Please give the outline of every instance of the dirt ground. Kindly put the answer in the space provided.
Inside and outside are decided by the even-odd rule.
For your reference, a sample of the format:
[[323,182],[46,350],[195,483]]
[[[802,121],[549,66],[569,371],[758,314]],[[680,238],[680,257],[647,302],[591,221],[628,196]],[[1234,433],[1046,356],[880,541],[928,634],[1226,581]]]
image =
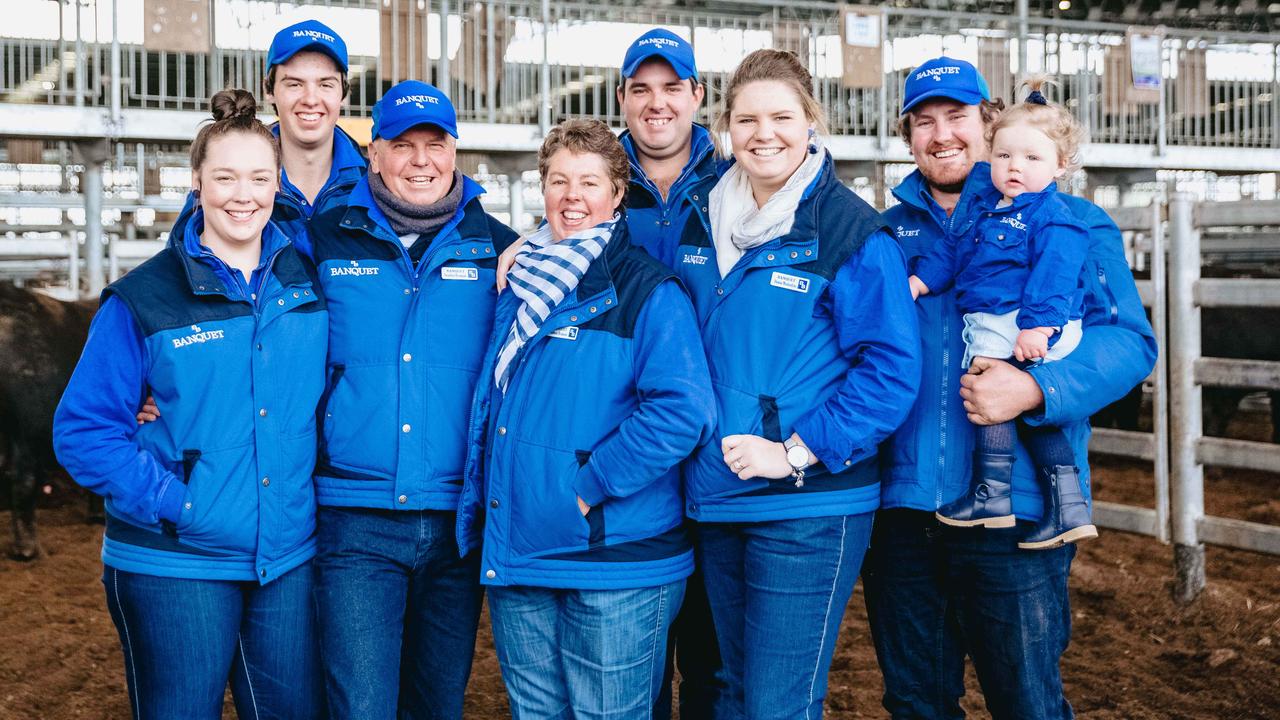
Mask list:
[[[1280,718],[1280,558],[1210,547],[1207,552],[1208,591],[1190,607],[1180,609],[1171,601],[1172,549],[1152,539],[1103,529],[1101,538],[1083,544],[1072,569],[1073,641],[1062,662],[1067,694],[1080,717],[1113,720]],[[49,557],[31,564],[7,559],[7,541],[0,541],[6,557],[0,560],[0,719],[128,718],[128,707],[119,645],[104,602],[98,553],[102,527],[84,524],[83,504],[76,502],[41,510],[41,533]],[[849,606],[831,674],[828,718],[882,718],[880,678],[868,632],[860,587]],[[1260,473],[1208,471],[1205,503],[1210,514],[1280,524],[1280,499],[1275,476]],[[506,701],[485,618],[483,624],[467,699],[468,718],[506,718]],[[1101,499],[1149,505],[1153,496],[1149,464],[1095,458],[1095,493]],[[963,705],[973,718],[988,718],[972,671]],[[8,532],[9,514],[0,512],[0,527]]]

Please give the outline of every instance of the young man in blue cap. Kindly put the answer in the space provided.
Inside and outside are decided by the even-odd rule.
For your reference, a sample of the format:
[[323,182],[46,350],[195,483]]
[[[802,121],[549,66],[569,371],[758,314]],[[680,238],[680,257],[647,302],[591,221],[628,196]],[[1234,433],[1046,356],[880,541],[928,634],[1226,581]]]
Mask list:
[[268,102],[274,105],[279,122],[273,129],[280,138],[282,159],[281,188],[276,200],[275,219],[287,222],[295,232],[294,242],[304,242],[295,231],[308,228],[313,217],[330,207],[341,206],[365,172],[366,164],[357,143],[337,126],[341,105],[349,91],[347,47],[337,33],[318,21],[308,20],[282,29],[274,37],[268,53],[268,69],[263,88]]
[[[631,184],[626,197],[627,223],[633,241],[669,267],[675,267],[679,237],[693,205],[706,200],[689,194],[699,180],[717,171],[710,131],[693,121],[706,93],[698,78],[692,46],[681,37],[661,28],[644,33],[628,49],[622,65],[622,83],[616,91],[627,126],[620,139],[631,161]],[[680,668],[680,716],[688,718],[709,718],[724,683],[717,676],[721,663],[712,619],[700,570],[688,579],[683,607],[670,630],[665,680],[654,707],[654,720],[671,718],[673,663]]]
[[466,450],[466,418],[492,325],[496,260],[516,234],[483,211],[479,198],[484,189],[456,169],[457,116],[449,99],[434,86],[410,79],[391,87],[375,107],[369,174],[355,185],[346,203],[319,209],[312,222],[313,256],[330,310],[327,389],[322,401],[315,485],[317,504],[317,599],[321,652],[331,713],[336,717],[368,720],[461,718],[482,599],[477,552],[460,559],[454,529]]
[[[1002,422],[1023,415],[1024,423],[1061,426],[1072,442],[1076,463],[1087,487],[1088,417],[1142,381],[1155,362],[1156,345],[1124,255],[1119,230],[1101,209],[1082,199],[1063,195],[1071,211],[1090,228],[1091,245],[1082,279],[1085,296],[1084,338],[1076,350],[1064,360],[1023,371],[1003,362],[977,360],[973,369],[961,368],[963,323],[952,291],[919,298],[923,369],[920,393],[908,420],[882,448],[882,502],[863,569],[868,615],[885,686],[883,704],[893,718],[963,718],[958,699],[964,694],[964,657],[972,658],[988,709],[994,718],[1071,719],[1072,710],[1063,693],[1058,662],[1071,636],[1067,580],[1074,544],[1051,550],[1021,550],[1017,545],[1029,522],[1039,518],[1043,505],[1026,450],[1019,445],[1012,475],[1014,509],[1021,528],[954,528],[938,522],[934,511],[969,490],[976,425]],[[942,56],[920,65],[907,76],[899,129],[918,166],[893,192],[901,202],[883,214],[912,263],[948,234],[969,235],[980,214],[992,208],[1002,195],[991,183],[985,132],[1004,105],[991,99],[986,82],[970,63]]]

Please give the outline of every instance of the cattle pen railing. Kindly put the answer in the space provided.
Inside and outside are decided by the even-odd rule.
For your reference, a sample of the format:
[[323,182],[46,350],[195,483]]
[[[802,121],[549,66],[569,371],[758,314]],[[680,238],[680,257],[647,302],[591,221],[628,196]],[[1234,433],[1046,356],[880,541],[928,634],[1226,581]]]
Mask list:
[[[1095,520],[1102,526],[1150,535],[1174,544],[1175,594],[1182,601],[1192,600],[1205,587],[1204,543],[1280,555],[1280,526],[1206,515],[1204,507],[1204,465],[1280,473],[1280,444],[1203,436],[1202,388],[1208,386],[1280,391],[1280,362],[1205,357],[1202,345],[1201,308],[1280,308],[1280,280],[1202,278],[1201,233],[1216,228],[1259,228],[1280,226],[1280,201],[1197,202],[1187,193],[1173,193],[1167,202],[1158,201],[1146,208],[1126,208],[1110,211],[1119,228],[1149,242],[1151,280],[1138,282],[1144,301],[1152,310],[1152,322],[1161,354],[1149,380],[1153,387],[1152,433],[1106,429],[1094,429],[1091,451],[1144,459],[1154,462],[1155,508],[1147,508],[1100,501],[1095,503]],[[1277,330],[1258,327],[1258,333]]]

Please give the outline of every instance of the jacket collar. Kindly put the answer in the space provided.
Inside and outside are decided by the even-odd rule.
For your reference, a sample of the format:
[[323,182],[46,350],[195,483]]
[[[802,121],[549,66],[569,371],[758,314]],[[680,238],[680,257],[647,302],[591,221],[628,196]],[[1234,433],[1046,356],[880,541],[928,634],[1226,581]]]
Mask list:
[[[378,206],[372,194],[367,176],[363,176],[354,187],[347,201],[347,209],[340,223],[342,227],[358,227],[372,233],[375,226],[390,238],[398,238],[385,215]],[[484,188],[466,175],[462,176],[463,188],[462,197],[453,216],[437,233],[436,237],[443,237],[451,230],[464,224],[466,218],[468,205],[474,200],[485,193]],[[470,230],[473,226],[474,220],[465,224],[465,229]]]
[[618,208],[621,215],[603,252],[588,268],[577,288],[577,297],[583,299],[592,297],[611,288],[613,284],[611,269],[630,248],[629,233],[625,208]]
[[[704,177],[717,174],[717,169],[714,154],[714,146],[709,129],[695,122],[692,127],[690,157],[679,174],[677,182],[673,186],[673,190],[691,180],[695,181]],[[631,168],[631,181],[645,187],[655,193],[655,197],[659,197],[656,187],[646,174],[637,155],[630,130],[626,130],[620,136],[620,140],[627,154]]]
[[[367,162],[361,151],[357,142],[340,127],[335,126],[333,132],[333,146],[331,170],[325,185],[326,189],[344,178],[352,180],[364,175],[367,166]],[[288,180],[286,173],[282,165],[281,170],[282,186],[294,187]],[[278,139],[280,135],[280,125],[277,121],[269,129]]]
[[[989,163],[979,162],[974,165],[961,191],[961,195],[953,212],[953,216],[965,215],[975,208],[980,209],[993,207],[1002,195],[992,184]],[[946,218],[946,214],[931,195],[927,182],[920,170],[916,169],[911,173],[893,190],[893,194],[903,203],[936,218]]]
[[[171,239],[170,246],[179,256],[191,290],[195,294],[228,294],[227,279],[219,269],[226,273],[231,272],[222,260],[199,242],[204,223],[203,212],[197,205],[185,223],[175,226],[174,231],[179,237]],[[273,222],[269,222],[263,227],[260,266],[272,265],[271,270],[283,286],[310,285],[310,280],[296,252],[282,252],[292,243],[287,235]]]

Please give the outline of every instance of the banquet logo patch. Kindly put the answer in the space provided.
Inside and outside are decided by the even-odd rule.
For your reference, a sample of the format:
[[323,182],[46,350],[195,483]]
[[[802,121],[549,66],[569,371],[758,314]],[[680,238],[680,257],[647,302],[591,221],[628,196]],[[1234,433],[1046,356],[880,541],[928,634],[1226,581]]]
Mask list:
[[333,267],[329,268],[329,277],[348,276],[359,276],[378,275],[380,268],[376,267],[360,267],[358,260],[351,260],[349,266],[343,267]]
[[225,338],[224,337],[225,330],[216,330],[204,331],[197,325],[191,325],[192,334],[172,339],[174,349],[204,343]]

